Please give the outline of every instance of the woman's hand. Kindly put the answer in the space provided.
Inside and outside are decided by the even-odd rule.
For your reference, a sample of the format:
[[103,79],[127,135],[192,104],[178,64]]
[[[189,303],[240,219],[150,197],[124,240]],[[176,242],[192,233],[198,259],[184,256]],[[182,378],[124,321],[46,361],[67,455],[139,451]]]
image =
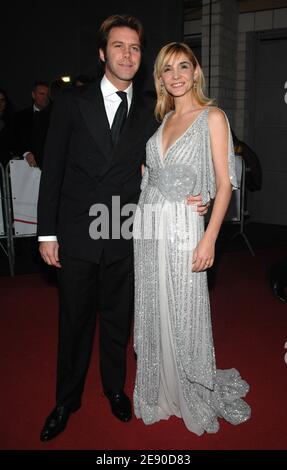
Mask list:
[[198,244],[193,253],[192,268],[192,272],[198,272],[203,271],[209,268],[213,265],[214,261],[215,249],[215,242],[214,242],[208,238],[203,237]]

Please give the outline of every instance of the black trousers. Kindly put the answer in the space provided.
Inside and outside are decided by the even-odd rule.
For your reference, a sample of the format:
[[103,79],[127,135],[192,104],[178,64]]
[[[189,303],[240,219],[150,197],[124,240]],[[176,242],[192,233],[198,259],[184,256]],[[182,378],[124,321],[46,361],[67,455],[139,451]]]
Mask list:
[[99,264],[76,259],[60,253],[60,261],[62,266],[59,270],[59,284],[60,306],[57,381],[56,401],[58,405],[80,405],[91,354],[95,332],[96,316],[96,306],[100,308],[99,316],[100,340],[100,368],[103,387],[105,393],[121,391],[124,387],[126,372],[126,348],[129,336],[133,307],[134,276],[133,271],[133,257],[129,256],[106,267],[104,256]]

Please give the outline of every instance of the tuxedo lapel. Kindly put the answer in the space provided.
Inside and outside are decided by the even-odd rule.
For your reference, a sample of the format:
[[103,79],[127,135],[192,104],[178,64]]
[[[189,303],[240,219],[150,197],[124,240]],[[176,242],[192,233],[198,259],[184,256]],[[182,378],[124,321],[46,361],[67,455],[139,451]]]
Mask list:
[[87,89],[83,95],[77,98],[81,113],[91,134],[104,155],[109,159],[112,152],[112,142],[110,129],[108,119],[106,113],[103,99],[99,84],[94,84],[89,88]]
[[102,93],[99,84],[94,84],[86,90],[85,89],[83,95],[76,97],[79,104],[80,111],[90,132],[102,154],[106,158],[106,163],[103,167],[101,173],[102,178],[115,162],[120,159],[125,155],[131,156],[127,151],[127,147],[131,147],[133,143],[141,139],[142,134],[147,124],[146,120],[151,118],[147,114],[143,100],[134,92],[130,109],[125,123],[117,144],[113,146],[109,124],[105,109]]

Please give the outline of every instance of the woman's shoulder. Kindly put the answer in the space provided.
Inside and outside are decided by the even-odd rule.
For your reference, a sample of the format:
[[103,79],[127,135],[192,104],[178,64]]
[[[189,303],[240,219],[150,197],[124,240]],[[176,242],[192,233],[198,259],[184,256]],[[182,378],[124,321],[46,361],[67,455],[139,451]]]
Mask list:
[[208,121],[210,126],[216,126],[221,125],[225,126],[228,125],[228,119],[224,111],[221,109],[215,106],[210,106],[209,108],[208,117]]
[[209,113],[208,113],[211,119],[216,119],[220,120],[221,119],[226,118],[225,112],[223,110],[216,106],[213,105],[208,107],[209,111]]

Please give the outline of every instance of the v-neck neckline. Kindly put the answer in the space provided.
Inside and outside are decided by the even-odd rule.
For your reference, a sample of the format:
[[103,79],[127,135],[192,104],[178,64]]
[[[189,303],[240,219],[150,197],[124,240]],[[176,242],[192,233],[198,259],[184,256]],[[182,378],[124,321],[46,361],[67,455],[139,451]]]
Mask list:
[[193,126],[204,112],[209,109],[209,107],[205,107],[190,124],[182,134],[166,149],[165,154],[164,156],[163,153],[163,130],[165,125],[168,118],[174,111],[171,111],[168,113],[166,115],[159,130],[159,146],[158,144],[159,149],[160,159],[163,165],[164,165],[165,162],[168,155],[171,150],[185,135]]

